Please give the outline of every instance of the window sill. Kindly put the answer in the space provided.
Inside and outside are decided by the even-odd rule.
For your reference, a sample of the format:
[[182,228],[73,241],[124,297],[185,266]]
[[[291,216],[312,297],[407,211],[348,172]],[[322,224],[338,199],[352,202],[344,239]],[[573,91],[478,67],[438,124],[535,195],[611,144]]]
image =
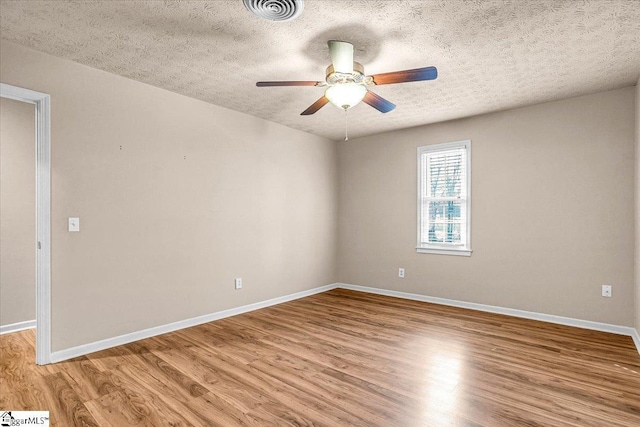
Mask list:
[[469,249],[458,249],[436,248],[425,248],[420,247],[415,249],[418,253],[431,254],[450,255],[459,256],[471,256],[472,251]]

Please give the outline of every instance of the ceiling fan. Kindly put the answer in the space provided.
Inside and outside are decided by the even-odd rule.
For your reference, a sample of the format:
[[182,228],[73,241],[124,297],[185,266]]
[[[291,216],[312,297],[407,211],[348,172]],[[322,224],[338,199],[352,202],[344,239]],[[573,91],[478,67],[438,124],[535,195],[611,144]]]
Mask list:
[[372,86],[437,79],[437,70],[434,66],[366,76],[363,67],[360,63],[353,61],[353,44],[344,41],[330,40],[328,43],[332,64],[327,67],[325,81],[265,81],[255,83],[258,87],[281,86],[304,86],[327,87],[324,95],[304,111],[300,115],[312,115],[329,102],[346,111],[362,101],[383,113],[391,111],[397,106],[368,89]]

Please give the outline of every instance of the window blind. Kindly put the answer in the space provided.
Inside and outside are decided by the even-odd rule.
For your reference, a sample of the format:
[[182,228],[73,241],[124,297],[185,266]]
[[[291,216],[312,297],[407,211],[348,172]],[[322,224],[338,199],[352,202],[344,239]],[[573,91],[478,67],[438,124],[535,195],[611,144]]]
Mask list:
[[468,206],[467,201],[468,195],[467,182],[467,149],[465,145],[460,147],[439,150],[435,149],[426,150],[420,154],[420,216],[419,247],[431,247],[435,246],[452,247],[465,247],[467,242]]

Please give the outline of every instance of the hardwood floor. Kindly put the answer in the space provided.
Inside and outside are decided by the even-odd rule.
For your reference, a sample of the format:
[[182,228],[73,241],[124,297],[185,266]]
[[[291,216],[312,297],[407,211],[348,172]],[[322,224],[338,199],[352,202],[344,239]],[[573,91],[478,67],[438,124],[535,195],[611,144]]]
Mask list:
[[0,410],[49,410],[53,426],[156,426],[315,425],[338,426],[565,426],[588,427],[640,426],[640,357],[629,337],[444,306],[342,290],[337,290],[114,348],[53,365],[35,366],[34,330],[0,336]]

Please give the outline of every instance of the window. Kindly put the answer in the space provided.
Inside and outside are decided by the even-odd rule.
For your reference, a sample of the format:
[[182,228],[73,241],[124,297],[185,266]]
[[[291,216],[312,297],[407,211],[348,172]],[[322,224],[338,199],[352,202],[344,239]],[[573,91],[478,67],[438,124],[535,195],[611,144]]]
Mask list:
[[422,253],[431,253],[469,256],[471,252],[470,239],[470,159],[471,141],[464,141],[418,147],[418,239],[417,252]]

